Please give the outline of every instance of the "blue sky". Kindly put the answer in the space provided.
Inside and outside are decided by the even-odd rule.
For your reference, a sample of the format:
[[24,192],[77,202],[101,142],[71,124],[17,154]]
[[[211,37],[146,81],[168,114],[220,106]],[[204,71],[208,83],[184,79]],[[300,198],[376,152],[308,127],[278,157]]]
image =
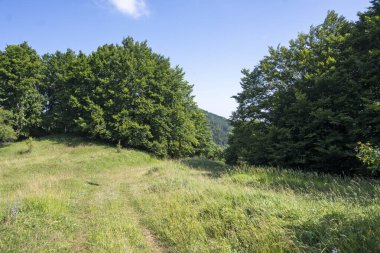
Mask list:
[[357,20],[357,11],[365,11],[370,4],[368,0],[211,0],[4,0],[0,0],[0,51],[8,44],[15,44],[26,41],[41,54],[58,50],[64,51],[68,48],[89,53],[102,44],[111,43],[120,43],[124,37],[131,36],[138,40],[147,40],[149,45],[156,52],[170,58],[172,65],[180,65],[186,73],[186,80],[193,84],[195,99],[200,107],[214,113],[228,117],[237,106],[231,97],[240,91],[241,68],[253,68],[267,52],[267,46],[286,45],[289,40],[295,38],[299,32],[307,32],[310,26],[321,23],[329,10],[335,10],[350,20]]

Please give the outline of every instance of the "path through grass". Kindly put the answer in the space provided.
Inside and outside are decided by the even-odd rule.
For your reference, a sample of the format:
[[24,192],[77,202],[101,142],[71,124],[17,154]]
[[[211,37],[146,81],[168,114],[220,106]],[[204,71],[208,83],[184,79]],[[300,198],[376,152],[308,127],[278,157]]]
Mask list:
[[118,171],[127,171],[131,168],[143,168],[159,162],[143,153],[132,151],[126,151],[121,154],[116,153],[113,148],[89,143],[82,143],[80,139],[62,138],[45,139],[37,142],[32,153],[22,153],[26,148],[24,143],[16,143],[0,149],[0,252],[156,252],[160,249],[152,243],[152,239],[146,237],[145,228],[141,225],[139,216],[130,204],[130,196],[120,186],[120,180],[116,176]]
[[221,163],[196,159],[180,161],[161,161],[141,152],[125,150],[118,154],[115,148],[70,137],[56,136],[36,141],[32,153],[26,153],[27,146],[21,142],[0,148],[0,252],[225,252],[333,252],[380,252],[380,186],[379,181],[321,176],[315,174],[260,168],[250,168],[246,170],[230,171]]

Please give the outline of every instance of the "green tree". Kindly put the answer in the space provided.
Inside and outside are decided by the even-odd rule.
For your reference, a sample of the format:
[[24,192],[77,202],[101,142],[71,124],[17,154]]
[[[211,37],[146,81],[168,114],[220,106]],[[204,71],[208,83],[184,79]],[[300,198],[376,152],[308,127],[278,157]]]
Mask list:
[[78,132],[77,126],[74,120],[78,117],[79,113],[75,105],[73,97],[80,97],[88,92],[89,84],[92,79],[92,74],[90,66],[89,67],[87,56],[81,52],[77,54],[73,51],[69,49],[64,54],[58,51],[53,54],[47,54],[43,56],[44,64],[44,86],[43,93],[45,100],[44,126],[47,131],[56,133],[71,132]]
[[[119,141],[122,145],[147,150],[161,156],[182,157],[206,152],[211,143],[210,131],[207,127],[203,113],[198,108],[191,97],[192,88],[184,79],[184,72],[179,67],[172,68],[168,59],[153,52],[148,46],[146,42],[136,42],[131,38],[124,39],[121,45],[105,45],[100,47],[86,58],[69,54],[70,63],[64,58],[63,63],[70,67],[61,68],[62,66],[54,67],[55,56],[46,58],[53,74],[50,83],[55,84],[50,90],[49,105],[54,106],[50,103],[51,98],[57,97],[55,104],[60,104],[55,113],[53,107],[48,110],[50,115],[58,115],[62,122],[67,122],[76,124],[69,131],[78,131],[92,137],[104,139],[115,143]],[[76,78],[67,78],[70,74],[66,71],[59,87],[55,81],[64,68],[76,70],[72,73]],[[66,118],[59,113],[68,112]]]
[[367,12],[359,13],[359,20],[355,24],[355,29],[350,45],[352,49],[351,53],[348,58],[346,65],[350,67],[351,79],[362,87],[363,91],[363,95],[361,101],[362,109],[359,114],[360,118],[361,137],[360,141],[365,142],[369,142],[379,146],[380,142],[380,84],[379,86],[380,75],[380,0],[371,0],[372,5]]
[[11,111],[14,116],[15,125],[14,126],[18,135],[27,136],[35,129],[41,126],[42,119],[41,117],[43,106],[43,98],[40,92],[42,85],[42,66],[41,59],[36,52],[26,42],[19,45],[10,45],[6,47],[4,52],[0,52],[0,106],[7,110]]
[[104,45],[89,55],[68,50],[64,53],[58,52],[40,57],[26,44],[8,46],[0,55],[0,75],[2,82],[0,88],[0,105],[14,114],[14,128],[22,135],[27,136],[39,126],[49,133],[73,133],[103,140],[149,151],[161,157],[178,157],[211,154],[212,147],[211,134],[204,114],[193,101],[192,88],[184,79],[184,71],[178,67],[172,67],[168,59],[152,51],[145,42],[135,42],[131,37],[123,40],[121,45]]
[[[241,84],[244,91],[235,96],[239,106],[232,118],[234,129],[227,155],[228,162],[232,163],[243,162],[318,170],[331,172],[352,173],[360,164],[355,155],[355,145],[360,140],[378,137],[378,122],[368,110],[374,110],[378,102],[378,85],[375,85],[378,72],[374,73],[379,61],[373,61],[367,56],[363,57],[353,43],[357,39],[359,34],[367,38],[369,34],[359,30],[360,25],[350,23],[333,12],[329,12],[323,24],[310,28],[309,34],[301,34],[286,47],[269,48],[269,53],[252,71],[244,70]],[[371,86],[370,81],[364,81],[368,79],[373,81]]]

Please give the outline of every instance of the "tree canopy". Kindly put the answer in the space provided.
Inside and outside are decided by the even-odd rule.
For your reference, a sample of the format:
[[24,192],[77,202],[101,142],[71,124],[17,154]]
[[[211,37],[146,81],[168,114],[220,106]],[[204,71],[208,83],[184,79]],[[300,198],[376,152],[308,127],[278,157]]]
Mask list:
[[114,143],[120,143],[125,146],[146,150],[162,157],[177,157],[197,155],[209,155],[212,149],[211,133],[204,113],[198,108],[193,99],[192,88],[184,79],[184,73],[180,67],[171,67],[169,59],[152,51],[145,42],[136,42],[128,36],[120,45],[103,45],[87,56],[83,52],[76,53],[71,50],[40,56],[26,43],[6,47],[5,51],[0,53],[0,106],[14,114],[14,128],[20,135],[29,136],[33,131],[42,130],[48,133],[73,133],[101,139]]
[[0,107],[0,143],[16,139],[16,134],[12,126],[13,126],[12,121],[13,116],[10,111],[8,111]]
[[13,126],[17,134],[23,136],[28,136],[34,127],[35,128],[41,126],[42,121],[43,103],[43,98],[40,92],[42,85],[43,72],[41,59],[37,53],[26,42],[19,45],[10,45],[5,48],[5,51],[0,51],[0,107],[11,112],[13,115],[14,122]]
[[353,24],[331,10],[321,25],[311,27],[308,33],[302,33],[286,47],[269,48],[269,54],[252,70],[244,69],[241,84],[243,91],[234,97],[238,103],[238,109],[233,113],[232,120],[234,128],[227,152],[227,161],[231,163],[246,162],[250,164],[270,165],[317,170],[325,172],[353,173],[361,166],[354,152],[359,141],[379,144],[380,114],[379,68],[380,60],[380,16],[379,0],[372,1],[372,6],[367,12],[359,14],[360,20]]

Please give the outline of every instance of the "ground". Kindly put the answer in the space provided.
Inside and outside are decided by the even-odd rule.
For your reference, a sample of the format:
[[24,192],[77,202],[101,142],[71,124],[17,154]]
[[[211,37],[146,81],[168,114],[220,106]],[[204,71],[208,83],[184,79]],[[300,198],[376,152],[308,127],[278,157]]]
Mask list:
[[0,147],[0,252],[333,252],[380,252],[380,181],[355,178],[345,178],[269,168],[229,168],[222,163],[200,159],[170,160],[159,160],[143,152],[127,149],[118,152],[115,147],[70,136],[52,136],[34,140],[31,151],[24,141]]

